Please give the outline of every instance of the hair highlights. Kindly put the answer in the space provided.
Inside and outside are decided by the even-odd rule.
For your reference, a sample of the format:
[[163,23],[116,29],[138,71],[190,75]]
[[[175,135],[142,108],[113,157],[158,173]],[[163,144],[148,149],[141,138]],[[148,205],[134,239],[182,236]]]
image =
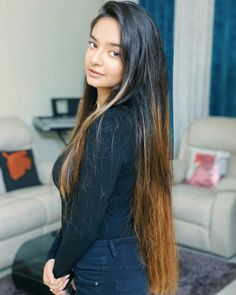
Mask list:
[[102,6],[99,14],[93,21],[91,25],[91,31],[101,17],[113,17],[118,21],[121,32],[121,56],[124,67],[124,76],[122,82],[113,88],[105,105],[99,109],[95,109],[97,94],[97,90],[85,82],[84,95],[77,114],[77,123],[70,140],[64,152],[66,156],[60,175],[60,189],[62,196],[66,199],[73,196],[73,192],[79,179],[79,168],[83,153],[85,140],[88,129],[95,120],[101,117],[111,106],[120,104],[130,108],[133,115],[136,134],[136,164],[137,178],[133,195],[132,211],[133,223],[139,242],[139,248],[147,269],[150,293],[156,295],[175,294],[177,289],[179,272],[178,267],[178,256],[175,239],[172,212],[172,173],[169,113],[166,62],[159,31],[150,15],[140,6],[130,1],[121,2],[109,1]]

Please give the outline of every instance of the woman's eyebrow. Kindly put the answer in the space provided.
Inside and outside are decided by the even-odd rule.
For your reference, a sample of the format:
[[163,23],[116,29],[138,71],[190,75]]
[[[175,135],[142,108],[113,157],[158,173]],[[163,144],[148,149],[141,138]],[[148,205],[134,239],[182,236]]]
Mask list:
[[[107,42],[107,44],[117,47],[121,47],[121,45],[117,43],[109,42]],[[90,37],[96,41],[97,42],[99,41],[91,34]]]
[[121,47],[121,45],[116,43],[108,43],[108,44],[113,46],[116,47]]

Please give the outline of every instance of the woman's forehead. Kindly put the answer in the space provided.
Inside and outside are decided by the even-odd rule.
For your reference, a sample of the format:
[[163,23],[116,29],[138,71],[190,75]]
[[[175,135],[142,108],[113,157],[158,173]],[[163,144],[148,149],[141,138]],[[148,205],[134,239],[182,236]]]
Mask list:
[[99,20],[98,21],[93,28],[90,36],[95,40],[95,41],[104,43],[108,45],[115,45],[119,46],[120,42],[120,27],[118,22],[115,18],[109,17],[104,17]]

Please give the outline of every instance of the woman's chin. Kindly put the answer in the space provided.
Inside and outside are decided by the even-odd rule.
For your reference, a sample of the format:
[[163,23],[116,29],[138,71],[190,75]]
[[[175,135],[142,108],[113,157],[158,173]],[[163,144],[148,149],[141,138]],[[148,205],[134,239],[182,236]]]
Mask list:
[[96,81],[92,81],[92,80],[87,78],[87,83],[88,85],[93,87],[96,88],[107,88],[107,86]]
[[97,87],[96,83],[95,83],[89,79],[87,79],[87,84],[90,86],[97,88]]
[[87,77],[87,84],[91,86],[96,87],[96,88],[99,87],[99,83],[96,81],[95,81],[89,77]]

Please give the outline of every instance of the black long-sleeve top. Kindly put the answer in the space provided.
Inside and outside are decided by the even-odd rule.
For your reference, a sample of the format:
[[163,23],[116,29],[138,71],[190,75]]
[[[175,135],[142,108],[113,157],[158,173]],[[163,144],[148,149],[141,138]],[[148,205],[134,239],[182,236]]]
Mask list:
[[[111,239],[135,235],[130,211],[132,202],[132,196],[136,179],[135,160],[135,130],[132,119],[132,114],[128,107],[120,106],[113,106],[108,110],[90,126],[85,141],[84,152],[80,168],[80,175],[78,183],[78,188],[75,194],[75,204],[74,208],[71,212],[71,219],[65,221],[65,204],[62,199],[62,226],[54,241],[47,255],[47,259],[54,258],[55,262],[53,271],[56,278],[63,276],[71,272],[72,268],[97,239]],[[57,187],[60,168],[63,162],[63,154],[55,162],[52,173],[54,182]],[[101,131],[99,141],[96,143],[96,131],[100,124]]]

